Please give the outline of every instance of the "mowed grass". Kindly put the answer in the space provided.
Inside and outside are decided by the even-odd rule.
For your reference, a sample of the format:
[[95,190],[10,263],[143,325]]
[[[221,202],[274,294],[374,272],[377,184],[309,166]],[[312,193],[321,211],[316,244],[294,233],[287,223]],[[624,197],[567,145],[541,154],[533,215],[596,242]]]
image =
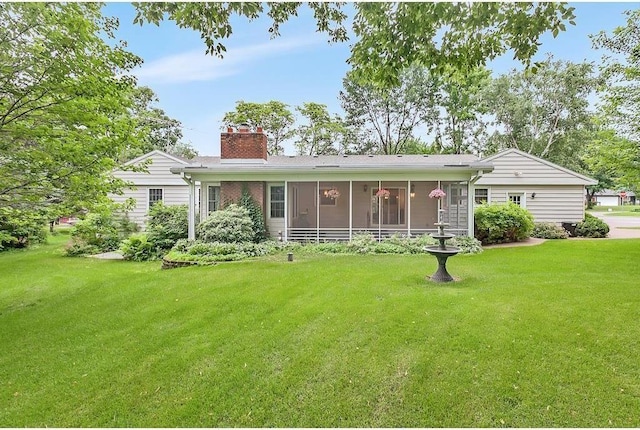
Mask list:
[[625,206],[606,207],[602,206],[598,206],[591,209],[587,212],[597,212],[602,213],[608,216],[613,216],[636,217],[640,217],[640,205],[623,205]]
[[462,281],[441,286],[424,280],[436,270],[435,258],[428,256],[295,256],[295,262],[286,262],[286,255],[260,260],[160,271],[158,262],[140,263],[61,257],[62,238],[54,238],[49,246],[0,254],[0,427],[260,427],[639,427],[640,423],[640,282],[634,262],[640,261],[640,240],[608,240],[550,241],[535,247],[488,249],[481,255],[450,258],[448,269]]

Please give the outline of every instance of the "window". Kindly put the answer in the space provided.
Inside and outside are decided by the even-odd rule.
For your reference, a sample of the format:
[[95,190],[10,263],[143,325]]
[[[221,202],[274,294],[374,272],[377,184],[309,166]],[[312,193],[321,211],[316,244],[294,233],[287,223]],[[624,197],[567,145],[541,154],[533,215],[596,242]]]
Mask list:
[[163,189],[159,188],[150,188],[148,191],[148,207],[150,210],[155,203],[163,201]]
[[508,201],[516,204],[522,207],[524,207],[524,202],[523,193],[508,193]]
[[476,188],[475,191],[475,203],[478,204],[488,203],[488,189],[486,188]]
[[208,212],[213,212],[219,210],[220,206],[220,186],[209,186],[208,189],[208,207],[207,205]]
[[270,218],[284,218],[285,210],[284,190],[284,186],[270,186]]

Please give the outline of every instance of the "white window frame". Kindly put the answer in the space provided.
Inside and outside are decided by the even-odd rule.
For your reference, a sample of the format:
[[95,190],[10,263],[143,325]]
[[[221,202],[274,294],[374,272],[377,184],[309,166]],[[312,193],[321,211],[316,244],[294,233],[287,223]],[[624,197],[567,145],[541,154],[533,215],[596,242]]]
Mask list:
[[147,204],[147,212],[151,209],[152,205],[151,198],[151,190],[160,190],[161,194],[161,196],[160,200],[155,200],[153,203],[160,201],[164,203],[165,192],[164,188],[160,187],[148,187],[147,190],[147,200],[146,198]]
[[384,198],[379,198],[375,196],[379,188],[375,187],[371,188],[371,203],[370,207],[371,219],[371,225],[374,226],[383,228],[402,227],[407,225],[407,216],[409,195],[407,191],[407,187],[397,186],[391,187],[380,187],[388,190],[397,189],[399,194],[397,196],[399,200],[401,194],[404,194],[404,206],[398,205],[398,220],[400,220],[400,214],[403,209],[404,211],[404,222],[396,224],[385,224],[382,222],[378,225],[378,216],[373,216],[375,206],[380,203],[378,210],[383,210],[384,206]]
[[[216,184],[208,184],[206,190],[207,190],[206,199],[207,204],[206,209],[208,214],[215,211],[220,210],[221,206],[221,186]],[[210,197],[210,190],[216,188],[218,189],[218,193],[217,208],[213,210],[210,210],[210,203],[216,200],[211,200]]]
[[[286,215],[286,193],[285,184],[283,183],[281,184],[269,184],[268,187],[269,190],[268,195],[268,219],[285,219]],[[282,202],[283,206],[282,216],[275,216],[277,217],[272,216],[272,204],[274,201],[272,199],[272,189],[275,187],[280,187],[283,189],[282,200],[276,200],[275,202]]]
[[478,203],[476,200],[476,191],[480,189],[481,190],[486,190],[486,202],[488,205],[491,201],[490,196],[490,188],[488,187],[476,187],[478,188],[474,188],[474,192],[473,199],[474,205],[478,206],[482,204],[483,203]]
[[524,192],[507,192],[506,201],[507,202],[511,202],[511,196],[519,196],[520,198],[520,202],[519,206],[523,208],[526,208],[526,193]]

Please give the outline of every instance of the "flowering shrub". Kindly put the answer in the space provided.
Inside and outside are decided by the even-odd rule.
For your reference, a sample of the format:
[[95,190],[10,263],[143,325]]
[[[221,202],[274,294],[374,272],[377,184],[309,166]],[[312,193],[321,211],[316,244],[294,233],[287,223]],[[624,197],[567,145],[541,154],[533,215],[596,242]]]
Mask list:
[[442,189],[438,188],[436,188],[429,193],[429,197],[432,198],[442,198],[446,196],[446,194]]
[[378,197],[388,198],[390,195],[390,191],[386,189],[382,188],[383,189],[379,189],[376,193],[375,196]]

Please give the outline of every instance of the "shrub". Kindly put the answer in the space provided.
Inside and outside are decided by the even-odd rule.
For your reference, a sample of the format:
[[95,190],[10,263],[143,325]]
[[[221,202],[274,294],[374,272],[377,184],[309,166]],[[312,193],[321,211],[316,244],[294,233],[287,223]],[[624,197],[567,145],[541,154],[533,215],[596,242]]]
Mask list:
[[149,261],[157,258],[158,254],[156,245],[148,240],[148,236],[145,234],[134,234],[120,244],[120,250],[122,253],[125,260],[140,261]]
[[36,212],[20,210],[4,207],[0,209],[0,251],[9,248],[20,248],[28,246],[31,243],[38,243],[46,241],[47,233],[44,227],[47,221],[43,215]]
[[369,233],[360,233],[353,235],[352,240],[347,244],[347,248],[350,252],[362,254],[367,254],[371,252],[373,248],[377,245],[377,241],[373,235]]
[[[72,229],[71,236],[76,249],[97,249],[96,253],[112,251],[118,248],[121,238],[119,231],[119,221],[115,219],[111,213],[89,213],[85,219],[77,222]],[[81,255],[70,253],[68,250],[67,255]]]
[[475,213],[475,237],[485,245],[497,243],[515,242],[524,240],[530,236],[534,227],[533,216],[525,209],[516,204],[510,202],[505,204],[484,204],[476,208]]
[[65,246],[65,254],[68,256],[78,256],[93,255],[101,253],[103,251],[95,245],[90,245],[82,241],[77,240],[73,240]]
[[197,235],[199,239],[205,242],[239,243],[246,242],[251,242],[254,238],[253,224],[247,209],[235,204],[231,204],[224,209],[217,211],[211,213],[207,219],[199,224],[196,230]]
[[188,238],[188,205],[173,205],[169,206],[165,205],[161,202],[157,202],[150,210],[146,228],[147,238],[156,248],[162,252],[171,249],[179,239]]
[[173,261],[195,261],[203,263],[226,261],[234,261],[252,257],[264,256],[275,252],[278,248],[275,242],[267,241],[258,244],[250,242],[240,243],[207,242],[197,241],[191,243],[185,242],[177,243],[174,247],[164,258]]
[[265,224],[263,212],[261,208],[252,196],[245,183],[243,188],[242,195],[239,202],[239,206],[246,208],[249,214],[252,224],[253,234],[254,232],[253,242],[258,243],[268,239],[268,232]]
[[580,237],[599,238],[605,238],[609,232],[609,226],[603,221],[597,217],[587,213],[585,215],[585,221],[578,223],[575,230],[576,236]]
[[566,239],[569,237],[569,233],[563,228],[553,223],[535,223],[532,235],[532,237],[544,239]]
[[465,236],[456,236],[450,240],[452,246],[458,247],[460,250],[459,254],[477,254],[483,251],[480,241],[473,237]]

